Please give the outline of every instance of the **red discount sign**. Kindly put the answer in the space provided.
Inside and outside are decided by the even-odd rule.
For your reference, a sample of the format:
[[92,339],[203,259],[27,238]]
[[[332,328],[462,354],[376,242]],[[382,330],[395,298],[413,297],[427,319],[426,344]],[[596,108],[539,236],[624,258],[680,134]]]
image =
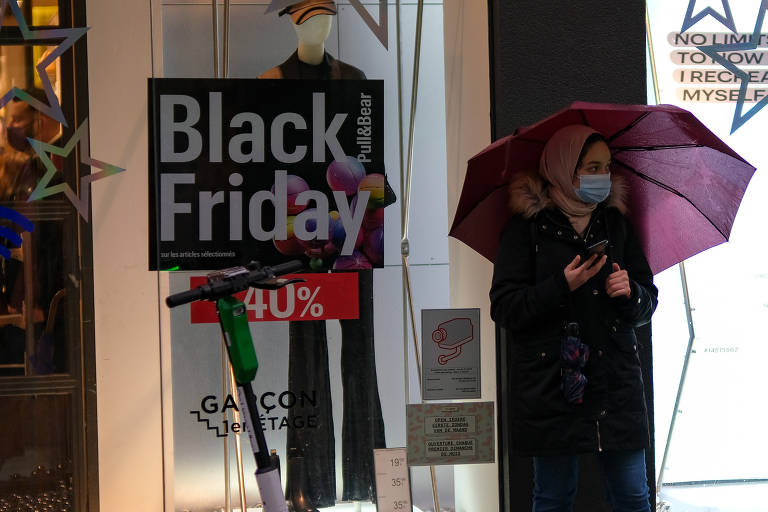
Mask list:
[[[277,290],[266,290],[251,288],[234,296],[246,305],[249,322],[270,321],[292,321],[338,319],[355,319],[359,317],[358,302],[358,277],[356,271],[330,274],[294,274],[281,277],[303,279],[304,282],[294,283]],[[197,301],[190,304],[191,323],[218,323],[215,304],[209,301]],[[207,283],[206,277],[190,277],[190,289]]]

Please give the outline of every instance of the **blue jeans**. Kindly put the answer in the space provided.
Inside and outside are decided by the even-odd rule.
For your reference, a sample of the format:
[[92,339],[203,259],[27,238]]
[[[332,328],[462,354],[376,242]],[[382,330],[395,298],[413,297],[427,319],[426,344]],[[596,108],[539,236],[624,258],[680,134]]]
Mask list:
[[[649,496],[645,460],[645,450],[604,452],[597,454],[598,461],[607,498],[614,512],[650,512]],[[548,456],[533,458],[534,470],[533,512],[571,512],[579,481],[579,456]]]

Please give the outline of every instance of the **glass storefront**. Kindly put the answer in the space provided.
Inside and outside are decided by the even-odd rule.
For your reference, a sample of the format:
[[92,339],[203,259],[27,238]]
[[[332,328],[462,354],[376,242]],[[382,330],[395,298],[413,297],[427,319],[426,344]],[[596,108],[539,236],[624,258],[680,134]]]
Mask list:
[[85,117],[86,84],[75,79],[86,70],[81,43],[59,59],[53,54],[65,38],[60,32],[44,31],[59,26],[60,13],[70,21],[83,13],[43,0],[10,5],[4,11],[0,36],[0,88],[5,92],[0,109],[0,296],[0,460],[0,510],[48,509],[53,510],[82,510],[87,504],[87,477],[95,450],[95,436],[87,435],[86,416],[93,412],[94,402],[86,397],[86,380],[93,372],[93,334],[88,321],[92,314],[90,266],[90,227],[81,221],[75,206],[62,194],[46,196],[39,191],[45,175],[51,187],[71,186],[77,190],[77,181],[85,169],[75,151],[54,156],[47,147],[62,147]]
[[[401,170],[407,148],[417,10],[417,3],[363,3],[338,1],[324,49],[335,59],[360,70],[368,80],[383,80],[384,167],[375,171],[385,173],[395,202],[383,208],[383,266],[359,274],[359,280],[368,282],[372,311],[366,315],[365,338],[356,339],[354,320],[317,320],[269,322],[250,321],[250,331],[260,364],[254,383],[268,446],[279,454],[286,494],[308,494],[322,510],[373,509],[374,496],[371,448],[406,446],[405,404],[421,401],[409,320],[404,319],[401,238],[403,192]],[[221,332],[217,324],[195,320],[194,307],[182,306],[170,312],[170,333],[173,409],[173,497],[175,510],[214,510],[241,507],[235,435],[237,419],[233,415],[237,401],[230,388],[223,388]],[[442,2],[429,2],[424,6],[411,192],[417,199],[410,203],[410,263],[415,308],[449,307],[447,230],[444,65]],[[231,5],[228,52],[228,78],[257,78],[284,62],[297,50],[297,35],[288,16],[265,12],[270,2]],[[163,2],[163,78],[215,77],[211,5]],[[414,510],[434,510],[429,467],[411,468]],[[242,436],[246,506],[251,508],[261,501],[253,477],[255,467],[246,436]],[[435,475],[443,509],[453,507],[453,468],[438,465]],[[168,274],[170,294],[185,290],[205,276],[205,272],[175,272]],[[313,372],[327,377],[308,377],[305,387],[294,388],[290,375],[298,358],[310,358]],[[251,292],[243,299],[252,314],[265,307]],[[377,409],[381,410],[382,432],[369,432]],[[299,347],[298,332],[309,330],[308,346]],[[317,379],[327,379],[327,389],[316,388]],[[305,451],[309,468],[297,466]],[[218,16],[223,29],[225,12],[220,5]],[[370,358],[374,374],[364,376]],[[371,343],[372,352],[363,351],[363,343]],[[220,76],[225,68],[219,55]],[[301,173],[287,166],[289,174]],[[234,167],[247,172],[248,166]]]
[[[764,510],[768,487],[768,444],[765,439],[768,417],[762,403],[762,362],[768,354],[764,327],[768,318],[768,291],[765,237],[760,235],[766,212],[767,181],[761,171],[768,163],[764,141],[767,65],[765,3],[752,2],[676,3],[648,1],[648,12],[653,61],[649,61],[649,102],[675,104],[692,112],[748,162],[758,169],[749,184],[733,226],[730,241],[685,261],[686,289],[683,285],[680,268],[674,267],[656,276],[661,298],[653,322],[657,473],[662,481],[659,501],[669,511],[730,511]],[[684,289],[688,294],[692,331],[688,327]],[[688,364],[683,383],[680,378],[686,359]],[[691,352],[687,354],[688,339],[692,339]]]
[[[19,27],[19,17],[5,9],[0,48],[0,89],[24,91],[1,108],[0,206],[24,216],[35,228],[27,231],[9,217],[1,225],[20,236],[18,245],[3,240],[9,252],[0,261],[0,511],[40,505],[59,510],[85,510],[89,496],[97,496],[94,449],[95,413],[92,405],[94,350],[90,228],[63,194],[27,202],[46,166],[25,142],[27,136],[61,146],[84,120],[88,101],[78,51],[68,52],[40,72],[35,66],[48,57],[56,41],[28,41]],[[762,403],[762,364],[768,353],[762,329],[768,319],[768,275],[761,221],[766,218],[766,180],[758,170],[748,188],[728,242],[685,261],[686,289],[677,266],[655,276],[661,298],[653,322],[656,454],[660,506],[671,512],[700,511],[747,512],[761,509],[768,495],[766,416]],[[373,373],[361,396],[378,398],[384,435],[370,434],[376,447],[405,447],[407,436],[405,405],[422,400],[406,295],[401,243],[417,8],[417,2],[361,2],[339,1],[324,48],[335,58],[384,83],[384,168],[396,202],[383,208],[383,265],[371,272]],[[157,317],[163,388],[140,393],[141,406],[106,429],[104,452],[115,453],[127,426],[148,418],[153,407],[161,408],[165,427],[153,449],[166,457],[152,463],[165,473],[164,499],[167,511],[241,509],[235,436],[243,423],[233,413],[239,404],[225,381],[221,334],[216,322],[194,320],[191,305],[169,310],[162,303]],[[768,49],[763,2],[696,2],[667,2],[647,1],[653,60],[649,59],[649,103],[673,103],[689,110],[759,170],[768,163],[763,141],[768,92]],[[290,433],[313,428],[315,418],[298,412],[304,405],[325,410],[330,430],[324,441],[328,510],[372,509],[369,479],[355,492],[360,445],[349,445],[349,396],[360,391],[344,381],[349,372],[344,319],[322,320],[324,359],[315,361],[327,375],[328,390],[292,389],[289,383],[293,321],[250,322],[249,329],[261,365],[255,381],[268,444],[280,456],[283,484],[290,493],[310,492],[299,477],[308,473],[291,449]],[[450,190],[461,185],[445,182],[446,160],[456,148],[446,146],[446,48],[455,43],[443,34],[443,2],[429,1],[424,6],[409,219],[409,264],[417,333],[422,309],[449,308],[451,292],[447,233]],[[231,3],[227,66],[223,64],[225,9],[219,3],[219,74],[252,80],[284,63],[297,48],[297,36],[288,17],[266,12],[270,0]],[[155,77],[196,79],[215,77],[211,2],[164,0],[150,3],[154,18]],[[33,29],[84,26],[62,1],[19,1],[21,18]],[[201,282],[203,270],[155,273],[158,299]],[[421,510],[433,510],[433,481],[428,467],[413,467],[410,472],[413,504]],[[442,510],[459,508],[454,500],[454,475],[468,475],[468,469],[437,465],[435,480]],[[246,507],[253,509],[260,501],[254,477],[255,466],[246,435],[242,436]],[[83,169],[74,153],[51,161],[60,173],[52,185],[66,183],[75,191]],[[62,106],[68,126],[28,106],[27,97],[48,105],[47,82]],[[99,385],[112,396],[120,396],[107,376]],[[720,62],[701,48],[719,44]],[[686,353],[689,339],[688,308],[694,334],[691,353]],[[255,310],[265,306],[252,295],[245,302]],[[110,344],[101,365],[117,353]],[[689,365],[681,388],[681,374],[686,357]],[[753,48],[749,46],[751,33],[758,34]],[[104,496],[119,495],[110,487]]]

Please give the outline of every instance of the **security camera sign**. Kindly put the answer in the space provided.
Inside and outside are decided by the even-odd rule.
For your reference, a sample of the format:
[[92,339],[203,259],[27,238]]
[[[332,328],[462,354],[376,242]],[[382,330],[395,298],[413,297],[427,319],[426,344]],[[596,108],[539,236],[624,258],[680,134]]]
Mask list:
[[480,309],[422,309],[422,381],[423,399],[428,400],[481,398],[480,367]]

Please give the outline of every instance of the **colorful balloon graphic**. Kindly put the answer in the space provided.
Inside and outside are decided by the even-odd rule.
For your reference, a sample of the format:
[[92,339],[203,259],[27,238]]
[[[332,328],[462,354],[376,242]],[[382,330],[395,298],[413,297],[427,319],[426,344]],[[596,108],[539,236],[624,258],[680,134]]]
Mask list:
[[304,250],[304,247],[296,237],[294,231],[294,224],[295,216],[289,216],[287,220],[287,236],[286,240],[281,240],[273,239],[273,242],[277,250],[282,254],[288,256],[297,256],[303,254]]
[[[329,233],[321,233],[317,232],[315,238],[304,240],[299,239],[299,243],[304,247],[308,256],[316,257],[322,254],[323,247],[329,240]],[[316,216],[308,215],[305,219],[305,230],[309,233],[313,233],[319,230]],[[305,210],[304,214],[317,213],[316,209],[313,208]],[[330,218],[329,220],[329,230],[330,232]]]
[[[298,176],[289,174],[287,177],[287,210],[290,215],[295,215],[301,212],[307,208],[307,205],[296,205],[296,199],[300,193],[310,190],[308,183],[302,178]],[[273,184],[270,192],[275,193],[275,188]]]
[[[331,214],[331,220],[329,225],[330,239],[338,250],[342,249],[347,236],[344,225],[340,218],[335,218]],[[355,242],[355,248],[359,248],[363,242],[363,230],[361,229],[357,233],[357,238]],[[332,214],[337,212],[333,211]]]
[[319,258],[311,258],[309,262],[309,266],[311,270],[315,271],[319,271],[323,269],[324,265],[323,259]]
[[357,193],[360,182],[364,179],[366,175],[364,167],[357,159],[351,156],[347,156],[343,159],[339,160],[335,160],[329,164],[326,173],[326,180],[331,189],[335,191],[344,191],[347,196]]
[[360,182],[358,186],[358,193],[361,192],[366,191],[370,192],[367,208],[381,208],[385,206],[385,178],[383,174],[373,173],[364,177]]

